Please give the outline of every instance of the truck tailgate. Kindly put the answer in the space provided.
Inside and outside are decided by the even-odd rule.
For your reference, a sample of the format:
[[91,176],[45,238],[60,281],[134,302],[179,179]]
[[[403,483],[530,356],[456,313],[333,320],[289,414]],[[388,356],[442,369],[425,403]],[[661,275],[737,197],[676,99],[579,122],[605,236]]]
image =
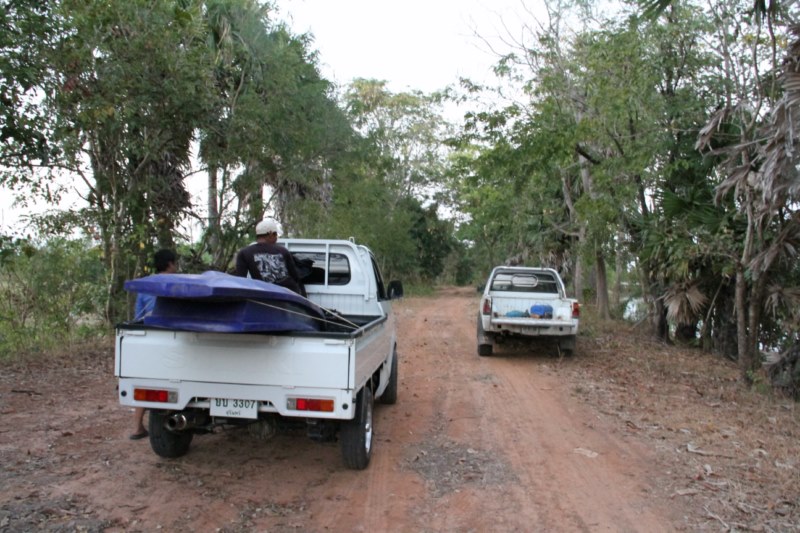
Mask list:
[[180,332],[149,329],[131,329],[122,331],[117,338],[117,362],[116,375],[122,378],[147,379],[287,387],[307,387],[345,389],[352,387],[349,374],[352,341],[345,339],[330,339],[273,335]]
[[535,318],[525,317],[497,317],[491,319],[492,325],[514,326],[540,328],[555,327],[571,327],[574,325],[572,320]]

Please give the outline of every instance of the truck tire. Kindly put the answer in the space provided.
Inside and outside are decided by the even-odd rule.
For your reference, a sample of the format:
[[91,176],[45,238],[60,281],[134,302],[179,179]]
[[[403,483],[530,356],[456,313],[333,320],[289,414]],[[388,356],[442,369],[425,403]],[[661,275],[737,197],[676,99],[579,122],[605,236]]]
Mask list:
[[363,470],[368,466],[372,451],[373,427],[373,396],[369,384],[366,384],[358,394],[355,408],[356,412],[355,417],[350,421],[344,422],[340,430],[340,440],[342,456],[344,464],[348,469]]
[[479,356],[491,356],[493,351],[493,345],[489,342],[486,341],[490,341],[490,337],[483,329],[481,316],[482,315],[478,314],[477,323],[477,352]]
[[398,390],[398,358],[396,346],[394,347],[391,368],[391,374],[387,385],[379,400],[381,404],[392,405],[397,402]]
[[149,425],[150,445],[153,450],[158,456],[166,458],[175,458],[183,456],[188,452],[193,436],[192,431],[172,431],[166,427],[167,413],[151,410],[149,416]]
[[559,349],[561,354],[566,357],[570,357],[574,355],[576,345],[577,335],[572,335],[567,337],[559,341]]

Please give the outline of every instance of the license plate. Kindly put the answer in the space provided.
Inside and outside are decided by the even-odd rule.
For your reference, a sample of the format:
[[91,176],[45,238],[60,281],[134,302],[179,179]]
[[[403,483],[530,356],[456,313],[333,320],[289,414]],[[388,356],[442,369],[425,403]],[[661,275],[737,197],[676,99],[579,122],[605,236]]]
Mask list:
[[256,419],[258,416],[258,402],[254,400],[212,398],[210,401],[210,412],[211,416],[235,418],[241,418]]

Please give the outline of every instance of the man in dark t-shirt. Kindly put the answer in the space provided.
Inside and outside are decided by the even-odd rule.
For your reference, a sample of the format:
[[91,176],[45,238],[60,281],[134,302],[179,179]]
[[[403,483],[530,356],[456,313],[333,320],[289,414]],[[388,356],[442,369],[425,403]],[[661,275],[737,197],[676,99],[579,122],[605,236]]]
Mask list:
[[283,246],[276,244],[279,232],[279,224],[273,219],[264,219],[256,225],[256,243],[242,249],[237,253],[236,260],[235,275],[242,277],[250,276],[251,278],[274,283],[289,289],[299,294],[304,295],[298,272],[291,253]]

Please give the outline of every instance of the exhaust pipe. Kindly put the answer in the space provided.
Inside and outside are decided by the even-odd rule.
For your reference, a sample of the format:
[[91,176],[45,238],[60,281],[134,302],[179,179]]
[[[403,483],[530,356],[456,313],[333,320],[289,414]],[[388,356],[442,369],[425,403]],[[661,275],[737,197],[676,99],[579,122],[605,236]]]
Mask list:
[[187,413],[177,413],[167,417],[166,422],[166,428],[171,431],[181,431],[195,428],[198,423],[197,417],[195,414]]

